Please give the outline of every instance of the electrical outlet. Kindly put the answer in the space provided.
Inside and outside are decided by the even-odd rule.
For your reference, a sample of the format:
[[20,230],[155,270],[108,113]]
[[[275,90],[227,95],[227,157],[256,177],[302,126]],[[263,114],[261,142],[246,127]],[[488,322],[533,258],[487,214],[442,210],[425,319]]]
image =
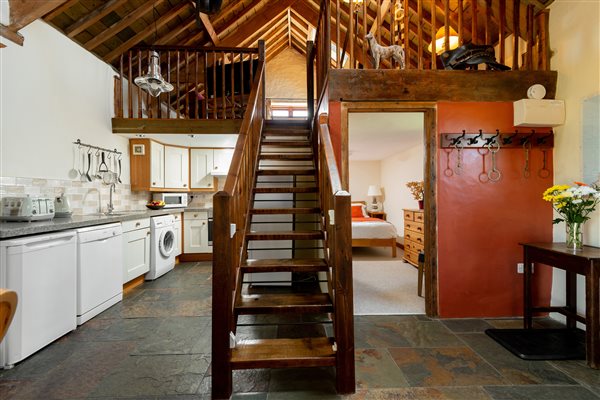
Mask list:
[[517,266],[517,271],[519,274],[523,274],[524,272],[524,263],[518,263]]

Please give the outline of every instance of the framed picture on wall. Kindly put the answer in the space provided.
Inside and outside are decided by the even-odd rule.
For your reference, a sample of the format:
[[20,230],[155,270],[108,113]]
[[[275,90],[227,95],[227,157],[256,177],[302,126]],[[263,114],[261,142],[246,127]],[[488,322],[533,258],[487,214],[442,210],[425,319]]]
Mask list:
[[132,150],[133,155],[145,155],[145,145],[143,144],[134,144]]

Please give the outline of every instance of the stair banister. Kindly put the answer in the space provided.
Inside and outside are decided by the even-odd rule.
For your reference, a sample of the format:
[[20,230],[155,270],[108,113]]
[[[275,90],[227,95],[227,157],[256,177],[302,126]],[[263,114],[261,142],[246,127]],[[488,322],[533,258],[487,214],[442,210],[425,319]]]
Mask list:
[[212,399],[229,399],[232,391],[232,377],[230,339],[230,333],[235,334],[234,301],[239,282],[241,256],[247,228],[250,203],[258,158],[258,150],[264,118],[264,81],[265,77],[264,42],[259,40],[259,61],[243,121],[240,130],[233,157],[223,190],[216,193],[213,198],[214,238],[213,243],[213,275],[212,332]]

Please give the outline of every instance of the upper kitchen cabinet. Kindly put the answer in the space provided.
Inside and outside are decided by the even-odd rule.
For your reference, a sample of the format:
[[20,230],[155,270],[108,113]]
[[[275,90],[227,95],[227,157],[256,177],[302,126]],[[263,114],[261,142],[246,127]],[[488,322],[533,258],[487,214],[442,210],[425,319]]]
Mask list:
[[217,179],[212,174],[214,163],[214,156],[213,149],[204,149],[192,148],[190,150],[191,164],[191,189],[199,189],[209,191],[215,191],[217,186]]
[[164,157],[165,163],[164,172],[164,186],[168,188],[188,189],[189,185],[189,152],[188,148],[183,147],[165,146]]
[[189,154],[187,148],[174,146],[165,145],[149,139],[130,139],[130,152],[131,188],[135,191],[163,191],[167,190],[172,191],[189,191]]
[[234,152],[234,149],[214,149],[213,156],[213,165],[212,174],[219,176],[227,176],[229,168],[231,164]]

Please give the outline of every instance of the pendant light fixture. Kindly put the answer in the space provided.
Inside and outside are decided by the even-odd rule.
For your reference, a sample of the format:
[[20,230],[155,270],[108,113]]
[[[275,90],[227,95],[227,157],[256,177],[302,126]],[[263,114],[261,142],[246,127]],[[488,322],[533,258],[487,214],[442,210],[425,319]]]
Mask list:
[[[140,88],[149,92],[152,97],[157,97],[162,93],[166,93],[170,92],[174,89],[173,85],[166,81],[161,75],[160,62],[160,57],[158,52],[154,50],[151,50],[148,58],[148,72],[144,75],[135,78],[134,82]],[[153,13],[155,29],[154,36],[154,42],[156,42],[157,29],[156,26],[156,18],[155,14],[156,10],[153,6]]]
[[[447,50],[453,50],[459,46],[459,38],[457,32],[451,27],[449,27],[449,49],[445,49],[445,27],[443,26],[438,29],[434,39],[436,44],[436,54],[439,55]],[[431,53],[432,51],[432,44],[430,43],[427,50]]]

